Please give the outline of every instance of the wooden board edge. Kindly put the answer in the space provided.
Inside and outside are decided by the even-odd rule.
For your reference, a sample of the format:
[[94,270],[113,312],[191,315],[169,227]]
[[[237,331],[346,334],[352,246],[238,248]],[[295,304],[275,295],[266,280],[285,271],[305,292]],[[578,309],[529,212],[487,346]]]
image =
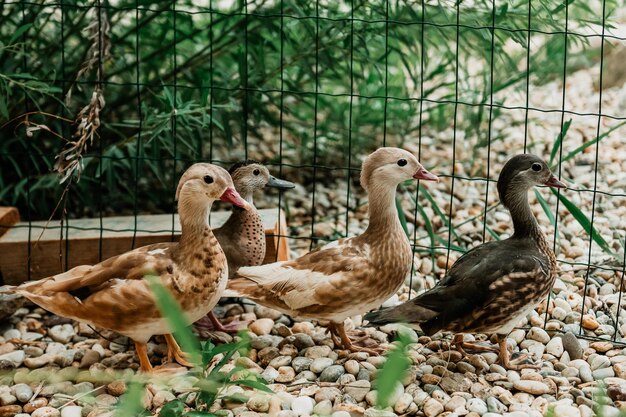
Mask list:
[[20,221],[20,217],[18,209],[15,207],[6,207],[2,206],[0,209],[0,236],[6,233],[9,229],[11,227],[15,225]]

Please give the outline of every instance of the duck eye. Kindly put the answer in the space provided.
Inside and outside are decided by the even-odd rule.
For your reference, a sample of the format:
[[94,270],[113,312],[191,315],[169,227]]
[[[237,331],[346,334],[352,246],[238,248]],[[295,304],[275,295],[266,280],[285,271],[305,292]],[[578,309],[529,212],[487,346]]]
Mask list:
[[214,182],[214,181],[213,177],[209,175],[205,175],[203,179],[206,184],[210,184]]
[[533,171],[537,172],[541,171],[542,167],[541,164],[537,163],[533,163],[531,167]]
[[399,166],[403,166],[407,165],[407,160],[405,159],[401,159],[397,161],[397,163]]
[[253,172],[254,175],[257,176],[260,174],[260,170],[259,169],[255,169]]

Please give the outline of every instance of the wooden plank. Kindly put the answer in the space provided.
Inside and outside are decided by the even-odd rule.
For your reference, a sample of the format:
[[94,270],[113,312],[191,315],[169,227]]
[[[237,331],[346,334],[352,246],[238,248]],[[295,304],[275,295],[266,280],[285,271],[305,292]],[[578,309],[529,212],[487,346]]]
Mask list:
[[[68,238],[61,239],[60,223],[50,223],[46,229],[46,222],[31,222],[30,265],[31,279],[39,279],[65,271],[79,265],[92,264],[135,248],[154,243],[179,240],[180,226],[177,215],[165,214],[162,215],[144,215],[138,216],[135,224],[135,217],[131,216],[102,218],[102,232],[99,219],[78,219],[69,221],[69,228],[63,230],[69,234]],[[19,223],[9,230],[0,240],[0,274],[5,284],[15,285],[28,279],[29,235],[28,223]],[[266,232],[267,251],[266,260],[275,261],[277,252],[281,255],[280,260],[288,253],[287,238],[281,237],[279,241],[274,236],[278,226],[278,209],[273,209],[259,210]],[[215,212],[211,214],[210,223],[214,229],[220,226],[229,218],[230,212]],[[286,234],[286,224],[282,212],[280,218],[282,224],[280,228],[282,235]],[[172,223],[175,229],[172,234]],[[278,250],[275,245],[281,245]],[[136,226],[137,232],[133,233]]]
[[19,212],[16,207],[0,207],[0,236],[4,235],[10,228],[18,223],[20,219]]

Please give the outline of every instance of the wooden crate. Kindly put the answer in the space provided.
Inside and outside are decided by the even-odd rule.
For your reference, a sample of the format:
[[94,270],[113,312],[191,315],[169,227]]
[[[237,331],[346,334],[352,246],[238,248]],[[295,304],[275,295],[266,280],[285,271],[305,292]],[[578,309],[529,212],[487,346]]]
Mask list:
[[[29,240],[30,242],[30,279],[39,279],[65,271],[79,265],[94,264],[108,258],[148,244],[177,240],[180,235],[180,224],[177,215],[166,214],[158,215],[141,215],[136,218],[132,216],[102,218],[102,225],[99,219],[83,219],[69,220],[69,229],[62,231],[65,239],[61,240],[61,227],[58,221],[51,222],[46,226],[46,222],[32,222],[29,229],[29,223],[18,223],[17,211],[9,210],[12,214],[10,219],[3,220],[0,209],[0,276],[4,284],[18,284],[28,279]],[[278,236],[288,234],[284,214],[276,209],[259,210],[265,227],[267,248],[264,263],[273,262],[277,260],[288,260],[289,252],[287,238]],[[209,222],[213,228],[219,227],[229,218],[230,212],[212,212]]]

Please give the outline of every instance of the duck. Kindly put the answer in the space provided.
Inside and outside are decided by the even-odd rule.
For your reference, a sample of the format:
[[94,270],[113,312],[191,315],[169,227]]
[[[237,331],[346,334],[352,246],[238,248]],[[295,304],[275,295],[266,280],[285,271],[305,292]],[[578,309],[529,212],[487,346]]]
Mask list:
[[225,201],[245,210],[250,210],[251,206],[236,191],[229,173],[221,167],[206,163],[196,163],[184,172],[180,179],[175,193],[181,224],[181,234],[179,242],[158,243],[138,248],[108,259],[95,265],[78,266],[66,272],[36,281],[27,282],[15,287],[4,288],[3,293],[19,293],[41,307],[55,314],[94,326],[111,330],[130,338],[134,343],[140,365],[139,370],[145,373],[159,372],[151,365],[147,352],[147,343],[153,335],[164,335],[168,350],[167,359],[188,367],[192,366],[172,335],[166,319],[162,316],[144,275],[157,275],[159,281],[167,288],[179,304],[190,324],[205,316],[215,305],[224,291],[228,276],[228,264],[225,255],[208,223],[208,218],[213,202],[217,200]]
[[[530,363],[515,364],[511,363],[506,337],[519,322],[545,298],[553,286],[557,275],[556,257],[531,210],[528,198],[528,190],[538,185],[560,188],[567,188],[565,184],[557,179],[544,160],[533,154],[521,154],[510,158],[501,170],[497,183],[497,189],[501,203],[509,210],[515,231],[507,239],[481,244],[462,255],[435,287],[400,305],[367,314],[363,317],[372,325],[378,326],[390,323],[405,323],[431,336],[440,331],[455,332],[453,342],[459,353],[466,355],[465,349],[498,351],[501,364],[507,369],[538,368]],[[478,333],[495,334],[498,347],[481,345],[464,341],[463,333]]]
[[[283,191],[295,188],[295,183],[273,177],[264,165],[255,160],[247,159],[235,163],[227,170],[232,178],[235,188],[251,209],[246,210],[235,206],[228,220],[219,228],[214,229],[214,233],[226,256],[230,279],[241,266],[260,266],[265,258],[266,250],[266,238],[261,216],[254,206],[253,198],[255,191],[268,187],[275,188]],[[239,331],[243,323],[236,321],[225,325],[221,323],[214,313],[210,312],[206,317],[195,324],[197,328],[207,328],[211,327],[216,330],[229,333]]]
[[399,148],[383,147],[370,154],[363,162],[359,181],[369,196],[369,224],[363,234],[331,242],[296,259],[257,266],[240,268],[228,282],[227,293],[250,299],[261,305],[277,310],[292,317],[328,321],[328,329],[335,345],[351,351],[364,351],[371,354],[378,354],[375,350],[353,344],[344,327],[344,320],[349,317],[356,316],[379,306],[397,292],[410,270],[413,252],[399,219],[395,203],[396,189],[400,183],[413,179],[437,181],[438,177],[426,170],[412,153]]

